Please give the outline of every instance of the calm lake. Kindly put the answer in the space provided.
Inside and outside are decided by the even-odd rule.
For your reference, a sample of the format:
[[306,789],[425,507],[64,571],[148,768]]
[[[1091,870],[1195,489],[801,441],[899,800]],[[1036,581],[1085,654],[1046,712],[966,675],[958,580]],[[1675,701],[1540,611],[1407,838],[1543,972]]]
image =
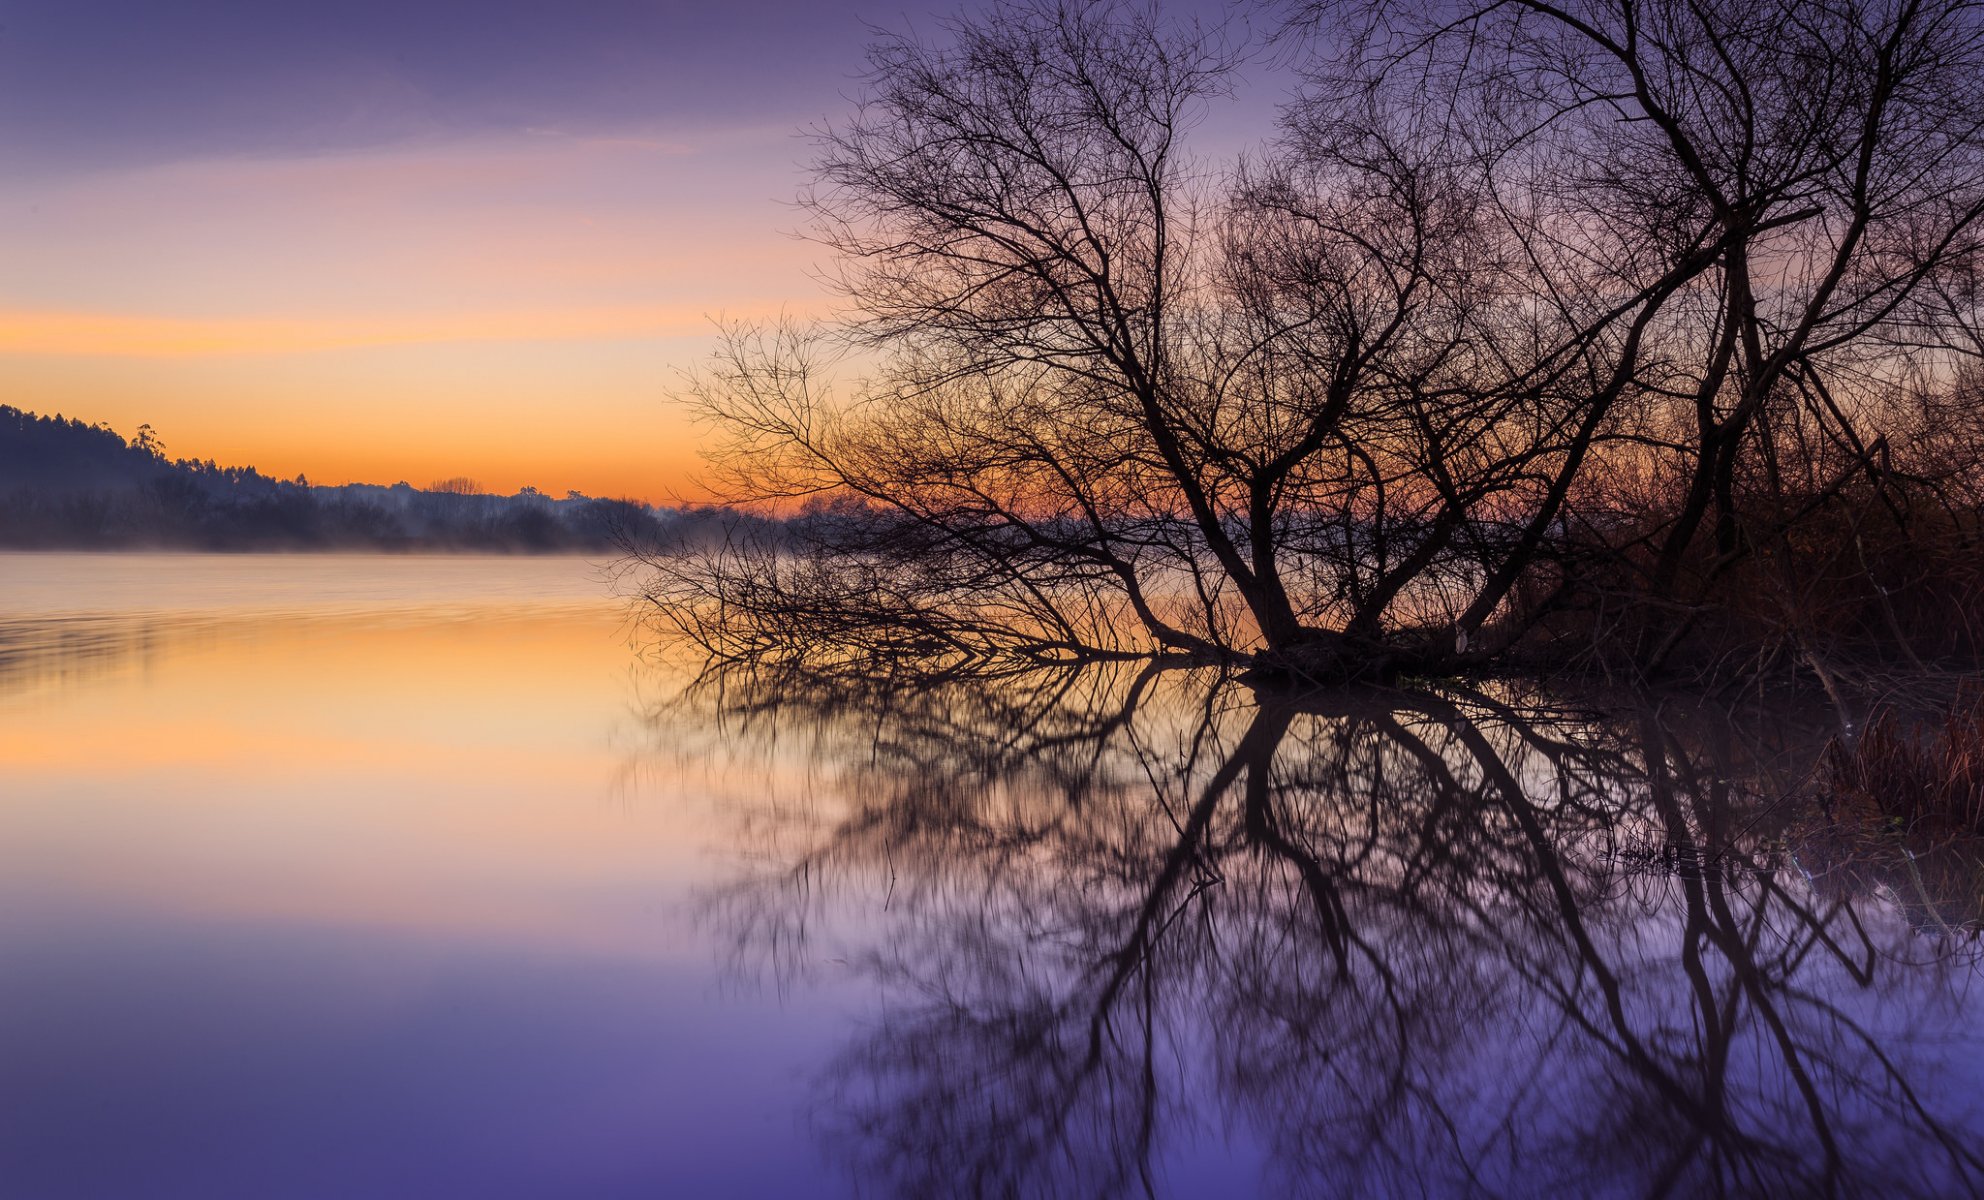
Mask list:
[[1815,765],[1819,722],[1764,704],[1736,714],[1681,700],[1604,706],[1513,688],[1267,699],[1201,673],[1116,669],[986,683],[863,680],[853,673],[704,680],[652,646],[597,565],[566,558],[0,554],[0,1195],[10,1199],[1120,1195],[1965,1195],[1984,1187],[1984,869],[1957,854],[1846,834],[1798,799]]

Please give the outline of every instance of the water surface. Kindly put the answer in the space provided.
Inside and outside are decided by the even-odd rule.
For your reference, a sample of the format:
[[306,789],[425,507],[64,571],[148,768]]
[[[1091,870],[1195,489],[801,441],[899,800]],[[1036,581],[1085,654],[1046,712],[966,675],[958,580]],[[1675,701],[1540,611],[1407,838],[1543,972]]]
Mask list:
[[721,784],[647,735],[625,613],[580,559],[354,556],[0,555],[0,1194],[18,1200],[109,1198],[768,1195],[820,1179],[817,1154],[791,1098],[836,1028],[831,990],[801,1006],[722,978],[688,903],[726,860],[712,849],[708,806]]
[[9,1197],[522,1197],[892,1195],[1964,1195],[1984,1180],[1976,861],[1817,817],[1807,801],[1816,727],[1781,708],[1735,713],[1676,697],[1602,704],[1530,686],[1265,697],[1209,673],[1114,668],[985,682],[875,677],[861,665],[704,678],[659,661],[595,565],[576,559],[347,556],[0,555],[0,1194]]

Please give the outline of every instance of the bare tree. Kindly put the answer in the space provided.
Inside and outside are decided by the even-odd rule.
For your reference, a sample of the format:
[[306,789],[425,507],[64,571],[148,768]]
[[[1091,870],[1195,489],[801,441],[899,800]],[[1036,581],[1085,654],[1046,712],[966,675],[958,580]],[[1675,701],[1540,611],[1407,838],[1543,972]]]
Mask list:
[[[1654,597],[1698,609],[1709,584],[1759,549],[1784,549],[1785,521],[1807,516],[1829,493],[1888,465],[1912,425],[1911,392],[1948,387],[1947,362],[1896,351],[1896,328],[1933,329],[1921,343],[1946,347],[1975,323],[1975,297],[1961,290],[1978,261],[1984,202],[1984,146],[1974,99],[1984,82],[1984,25],[1972,3],[1867,4],[1519,3],[1305,5],[1297,24],[1337,36],[1298,121],[1328,124],[1349,107],[1405,89],[1458,124],[1487,166],[1484,184],[1533,269],[1569,285],[1549,290],[1586,305],[1632,284],[1602,277],[1612,266],[1707,247],[1715,257],[1642,338],[1608,420],[1592,431],[1607,465],[1582,492],[1602,507],[1604,486],[1628,470],[1672,480],[1679,497],[1636,522],[1651,551],[1643,583]],[[1507,592],[1490,587],[1471,606],[1462,624],[1484,621]],[[1651,657],[1664,656],[1691,621],[1666,622]],[[1529,508],[1551,516],[1560,488]],[[1570,261],[1598,264],[1599,274],[1564,269]]]
[[1653,600],[1641,647],[1650,662],[1671,654],[1733,570],[1860,481],[1877,476],[1884,496],[1912,476],[1893,464],[1906,397],[1939,392],[1976,312],[1961,283],[1977,259],[1984,206],[1984,130],[1971,102],[1984,83],[1984,24],[1970,4],[1655,4],[1309,5],[1292,9],[1288,39],[1312,83],[1259,161],[1219,170],[1190,157],[1184,137],[1244,61],[1224,33],[1118,0],[1003,0],[928,39],[881,34],[859,111],[816,137],[815,183],[805,199],[850,315],[832,330],[738,328],[691,395],[730,434],[719,461],[734,501],[811,504],[778,543],[740,539],[713,556],[664,563],[652,592],[670,618],[722,655],[797,653],[1030,663],[1158,653],[1247,659],[1262,671],[1328,679],[1482,660],[1504,651],[1567,599],[1619,587]]

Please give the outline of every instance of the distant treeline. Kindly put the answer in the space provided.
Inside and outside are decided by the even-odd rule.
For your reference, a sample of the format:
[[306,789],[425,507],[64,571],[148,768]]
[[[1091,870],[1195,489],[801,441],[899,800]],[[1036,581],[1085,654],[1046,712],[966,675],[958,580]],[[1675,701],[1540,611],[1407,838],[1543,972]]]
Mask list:
[[422,489],[409,484],[317,486],[304,479],[278,480],[249,467],[225,467],[210,460],[170,459],[148,425],[128,440],[106,426],[0,406],[0,547],[48,549],[180,548],[195,549],[431,549],[526,552],[603,551],[629,546],[667,548],[714,538],[745,517],[725,509],[666,509],[630,500],[591,498],[572,491],[558,499],[528,487],[513,495],[484,494],[468,479],[443,480]]

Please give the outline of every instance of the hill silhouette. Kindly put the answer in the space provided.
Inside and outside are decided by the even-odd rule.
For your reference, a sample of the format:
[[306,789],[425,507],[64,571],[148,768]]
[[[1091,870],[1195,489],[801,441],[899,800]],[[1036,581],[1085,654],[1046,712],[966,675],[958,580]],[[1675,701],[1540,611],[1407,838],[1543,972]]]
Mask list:
[[305,477],[281,480],[250,467],[223,466],[211,460],[173,459],[148,425],[129,440],[107,425],[0,406],[0,547],[46,549],[180,548],[222,550],[285,549],[362,549],[560,552],[674,545],[708,535],[735,516],[722,510],[663,508],[628,499],[594,498],[573,491],[558,499],[528,487],[512,495],[484,493],[468,478],[444,479],[422,489],[403,482],[392,485],[311,485]]

